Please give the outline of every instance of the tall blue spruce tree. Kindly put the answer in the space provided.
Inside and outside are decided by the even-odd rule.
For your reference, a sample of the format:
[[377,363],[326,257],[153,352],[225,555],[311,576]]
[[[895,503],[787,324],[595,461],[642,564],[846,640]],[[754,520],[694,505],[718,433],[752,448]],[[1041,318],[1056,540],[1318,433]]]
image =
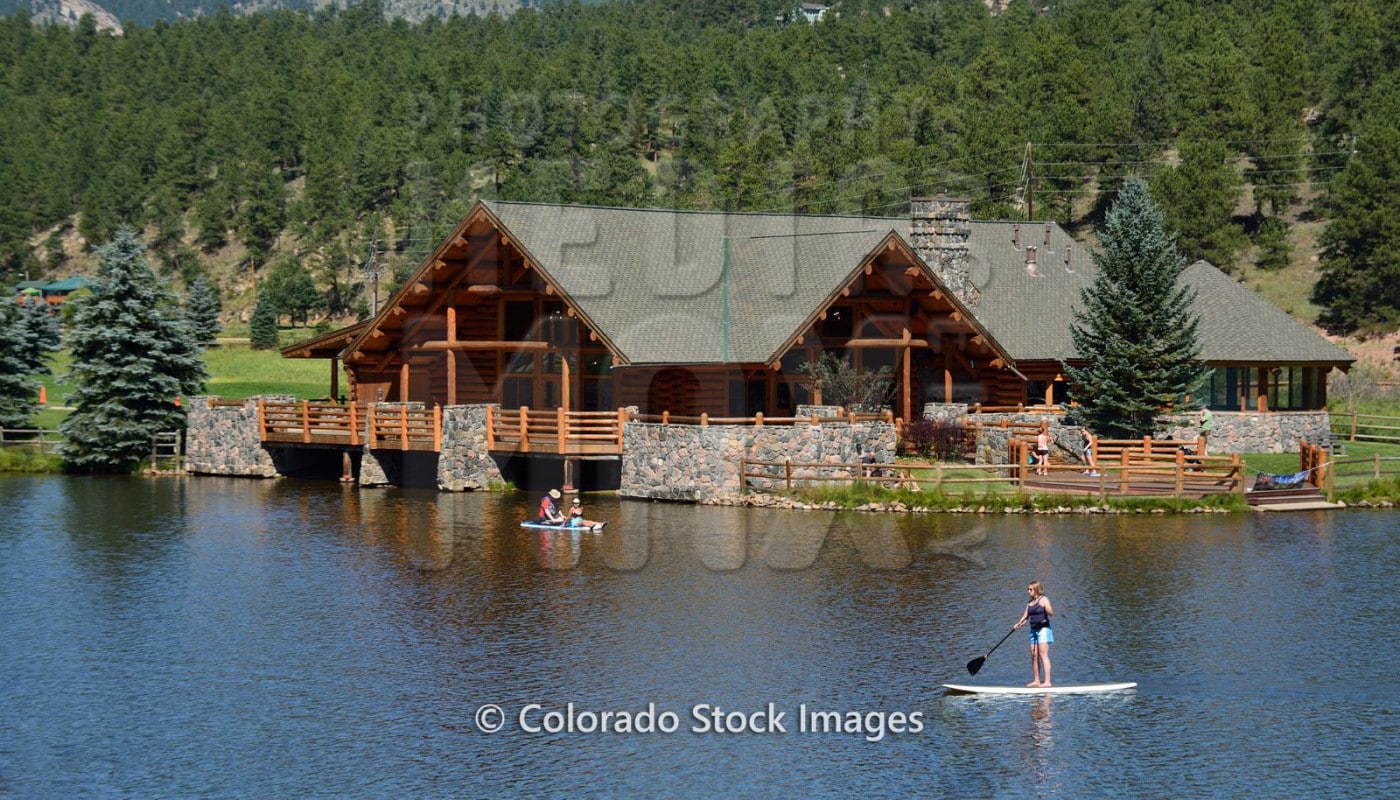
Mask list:
[[92,296],[81,301],[68,336],[74,362],[67,379],[77,386],[73,395],[74,412],[59,426],[68,439],[63,454],[68,469],[89,472],[131,472],[150,451],[155,434],[185,428],[184,408],[174,405],[178,395],[201,392],[206,376],[200,350],[175,296],[152,270],[145,257],[145,249],[131,229],[122,228],[110,243],[99,249],[101,265]]
[[21,429],[29,427],[28,423],[36,405],[36,395],[40,385],[30,377],[32,370],[29,362],[26,329],[20,307],[12,302],[2,302],[0,306],[0,428],[11,429]]
[[1093,283],[1084,289],[1070,329],[1075,349],[1084,366],[1065,368],[1086,425],[1098,435],[1109,438],[1138,438],[1155,433],[1157,417],[1168,404],[1179,404],[1199,387],[1207,372],[1199,360],[1198,318],[1193,309],[1195,290],[1177,282],[1185,263],[1163,225],[1163,213],[1152,203],[1145,182],[1130,179],[1119,192],[1099,233],[1102,246],[1091,254],[1098,271]]

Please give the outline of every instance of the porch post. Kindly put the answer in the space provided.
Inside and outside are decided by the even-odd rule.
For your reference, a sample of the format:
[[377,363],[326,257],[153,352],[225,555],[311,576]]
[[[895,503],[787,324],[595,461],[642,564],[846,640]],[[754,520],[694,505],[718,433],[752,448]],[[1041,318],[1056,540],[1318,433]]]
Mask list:
[[339,358],[333,356],[330,360],[330,395],[333,401],[337,401],[339,397]]
[[[452,406],[457,404],[457,361],[456,351],[449,348],[446,352],[446,364],[447,378],[446,395],[447,405]],[[449,344],[457,342],[457,326],[455,305],[449,304],[446,309],[446,340]]]
[[401,366],[400,373],[400,381],[399,398],[400,402],[409,402],[409,364],[406,358]]
[[910,376],[911,372],[911,359],[912,347],[902,347],[902,397],[903,419],[912,422]]
[[952,367],[953,363],[952,354],[950,349],[952,345],[950,338],[947,334],[942,334],[940,338],[940,348],[944,357],[944,402],[950,405],[953,401],[953,386]]
[[561,407],[566,410],[571,409],[570,398],[571,372],[566,354],[562,351],[559,352],[561,360],[562,373],[561,378]]

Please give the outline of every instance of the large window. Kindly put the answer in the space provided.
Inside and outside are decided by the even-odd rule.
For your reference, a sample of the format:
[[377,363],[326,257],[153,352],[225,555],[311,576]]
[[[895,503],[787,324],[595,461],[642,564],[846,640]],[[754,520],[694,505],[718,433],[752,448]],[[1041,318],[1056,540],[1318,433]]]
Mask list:
[[1326,369],[1317,367],[1285,366],[1262,368],[1255,366],[1217,367],[1212,369],[1206,384],[1208,402],[1211,408],[1221,410],[1254,410],[1258,408],[1257,397],[1265,395],[1268,410],[1315,410],[1322,407],[1325,397]]

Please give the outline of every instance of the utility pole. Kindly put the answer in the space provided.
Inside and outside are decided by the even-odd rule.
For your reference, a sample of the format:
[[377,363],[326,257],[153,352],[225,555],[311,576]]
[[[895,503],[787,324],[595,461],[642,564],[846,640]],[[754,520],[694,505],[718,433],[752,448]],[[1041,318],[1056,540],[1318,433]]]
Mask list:
[[1027,141],[1026,150],[1027,176],[1027,220],[1034,220],[1033,207],[1033,158],[1032,143]]
[[372,243],[363,270],[366,282],[372,286],[371,302],[371,317],[377,316],[379,301],[379,279],[381,271],[377,256],[377,233]]

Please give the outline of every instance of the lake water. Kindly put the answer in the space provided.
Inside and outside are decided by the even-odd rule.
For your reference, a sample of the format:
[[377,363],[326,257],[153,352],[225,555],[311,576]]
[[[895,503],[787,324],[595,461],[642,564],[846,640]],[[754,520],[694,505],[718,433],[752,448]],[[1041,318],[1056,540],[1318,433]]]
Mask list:
[[[1388,797],[1400,787],[1400,591],[1400,515],[1390,512],[1172,516],[899,516],[735,509],[589,499],[589,516],[609,521],[603,533],[543,533],[519,529],[534,500],[523,496],[417,493],[290,481],[0,477],[0,798],[617,797]],[[939,684],[969,679],[964,665],[1010,630],[1034,578],[1043,579],[1056,610],[1055,681],[1138,680],[1138,690],[1114,695],[992,699],[945,694]],[[1023,631],[992,654],[974,682],[1025,683],[1030,676]],[[648,710],[674,732],[615,732],[621,718],[645,728]]]

